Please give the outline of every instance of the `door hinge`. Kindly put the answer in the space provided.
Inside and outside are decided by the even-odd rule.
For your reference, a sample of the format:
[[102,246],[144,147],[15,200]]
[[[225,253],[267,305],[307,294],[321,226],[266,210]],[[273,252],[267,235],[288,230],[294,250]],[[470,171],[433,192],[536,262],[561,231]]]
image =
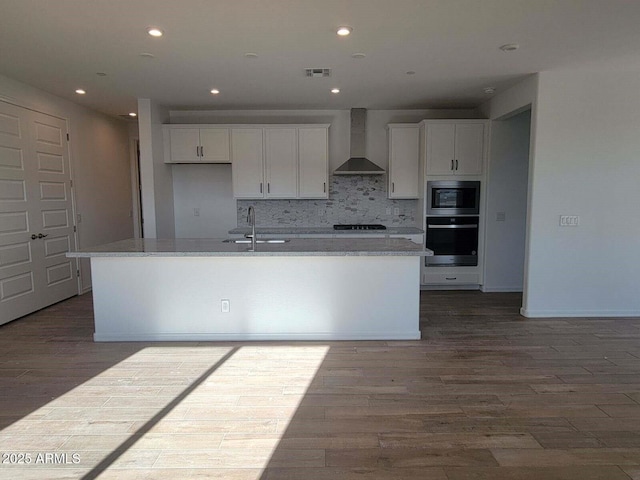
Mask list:
[[77,232],[77,228],[74,224],[73,229],[74,230],[72,231]]
[[80,270],[79,269],[76,271],[78,277],[79,275],[80,277]]
[[66,135],[67,141],[69,141],[70,140],[70,136],[68,132]]
[[70,180],[70,186],[73,187],[73,180]]

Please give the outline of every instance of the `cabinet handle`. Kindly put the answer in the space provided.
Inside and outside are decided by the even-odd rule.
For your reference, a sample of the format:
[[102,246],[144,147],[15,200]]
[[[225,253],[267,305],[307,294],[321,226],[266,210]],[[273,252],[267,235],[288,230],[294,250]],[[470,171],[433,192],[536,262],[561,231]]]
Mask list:
[[392,193],[396,192],[395,191],[395,186],[393,181],[392,183]]
[[457,172],[458,168],[458,161],[456,158],[455,163],[455,169]]
[[201,145],[200,150],[201,157],[204,157],[204,147],[202,146]]
[[454,161],[452,158],[451,163],[451,169],[453,172],[454,168]]
[[261,181],[260,186],[260,192],[262,195],[263,191],[263,184]]
[[270,184],[268,181],[267,186],[267,193],[270,193]]
[[323,193],[326,193],[326,182],[323,182]]
[[199,150],[199,146],[196,146],[196,154],[198,158],[200,155]]
[[446,280],[455,280],[458,278],[456,277],[445,277]]

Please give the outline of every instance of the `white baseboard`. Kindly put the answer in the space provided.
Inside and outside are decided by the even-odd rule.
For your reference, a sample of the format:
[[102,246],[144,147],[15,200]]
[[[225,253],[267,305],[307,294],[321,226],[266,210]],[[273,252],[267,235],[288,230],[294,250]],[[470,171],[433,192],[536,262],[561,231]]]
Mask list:
[[480,289],[484,292],[519,292],[519,293],[523,292],[523,290],[522,286],[490,286],[482,285]]
[[204,333],[200,334],[182,333],[145,333],[141,334],[131,333],[94,333],[94,342],[159,341],[330,341],[353,340],[418,340],[422,337],[420,330],[408,332],[394,332],[370,334],[366,332],[342,333],[295,333],[291,334],[285,333],[263,334],[210,334]]
[[449,285],[421,285],[420,288],[422,290],[439,290],[443,291],[448,290],[479,290],[481,286],[476,284],[468,285],[459,285],[451,284]]
[[636,310],[587,310],[583,311],[579,310],[573,310],[569,311],[563,310],[533,310],[521,308],[519,313],[523,316],[529,318],[540,318],[563,317],[640,317],[640,311]]

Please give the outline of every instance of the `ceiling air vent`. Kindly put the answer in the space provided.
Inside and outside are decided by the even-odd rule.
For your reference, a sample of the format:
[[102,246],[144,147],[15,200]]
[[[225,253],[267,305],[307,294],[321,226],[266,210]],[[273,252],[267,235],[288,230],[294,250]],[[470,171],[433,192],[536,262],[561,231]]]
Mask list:
[[306,77],[315,78],[319,78],[330,77],[331,75],[331,69],[327,68],[307,68],[306,70],[305,68]]

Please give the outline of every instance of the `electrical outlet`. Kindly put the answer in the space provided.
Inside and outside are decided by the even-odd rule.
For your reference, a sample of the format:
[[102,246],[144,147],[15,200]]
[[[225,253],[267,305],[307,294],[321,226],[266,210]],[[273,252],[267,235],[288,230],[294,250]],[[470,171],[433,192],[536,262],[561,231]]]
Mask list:
[[580,220],[578,215],[561,215],[560,218],[560,223],[559,221],[560,226],[578,226],[579,224],[579,220]]
[[194,208],[193,211],[194,216],[200,216],[200,208]]
[[224,313],[229,313],[230,311],[230,300],[226,299],[222,299],[221,302],[221,312]]
[[396,206],[393,210],[393,214],[397,216],[400,215],[400,209],[397,207]]

